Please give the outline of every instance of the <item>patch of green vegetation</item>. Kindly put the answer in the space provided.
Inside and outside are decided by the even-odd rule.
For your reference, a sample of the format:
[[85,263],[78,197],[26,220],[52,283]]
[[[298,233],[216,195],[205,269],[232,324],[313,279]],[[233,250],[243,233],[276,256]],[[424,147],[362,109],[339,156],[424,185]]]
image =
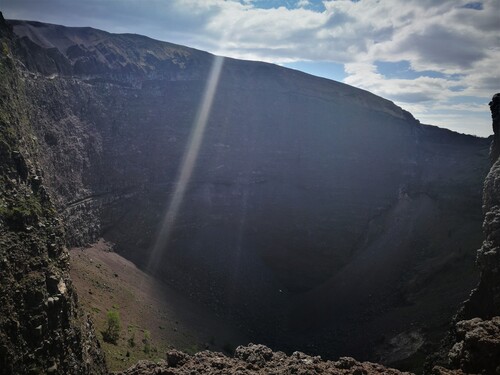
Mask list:
[[128,345],[130,348],[134,348],[136,346],[135,337],[135,330],[129,330],[130,335],[129,336],[127,340]]
[[118,311],[114,310],[109,310],[107,313],[107,326],[106,331],[102,332],[104,341],[116,345],[118,341],[120,333],[120,317]]
[[137,325],[131,324],[129,324],[127,329],[128,329],[129,332],[134,331],[136,331],[134,330],[141,328]]
[[0,216],[11,228],[19,228],[36,222],[43,214],[43,208],[38,198],[33,194],[23,194],[19,192],[15,198],[8,201],[3,198],[0,202]]
[[143,349],[144,353],[149,354],[151,351],[151,336],[149,331],[147,330],[144,331],[144,336],[143,341],[144,347]]
[[91,306],[91,310],[96,313],[98,313],[102,311],[97,307],[93,306],[92,308]]
[[[140,327],[135,325],[129,325],[127,328],[127,340],[118,340],[117,345],[106,342],[101,339],[101,344],[106,356],[106,362],[110,371],[121,371],[144,359],[156,361],[162,358],[161,353],[165,353],[167,349],[167,346],[158,345],[151,339],[151,335],[148,330],[144,330],[145,338],[141,333]],[[144,343],[144,337],[148,342]]]
[[8,56],[10,52],[10,49],[7,43],[5,42],[7,41],[2,41],[2,52],[4,56]]

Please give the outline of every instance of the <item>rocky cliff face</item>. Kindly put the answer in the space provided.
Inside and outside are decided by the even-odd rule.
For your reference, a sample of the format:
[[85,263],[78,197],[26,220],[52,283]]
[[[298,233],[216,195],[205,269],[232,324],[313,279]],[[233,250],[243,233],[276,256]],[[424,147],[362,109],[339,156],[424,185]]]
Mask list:
[[26,81],[19,72],[12,52],[15,46],[12,32],[0,14],[0,91],[1,95],[0,104],[0,374],[38,374],[43,373],[70,374],[106,373],[106,367],[91,323],[77,305],[77,298],[69,278],[68,267],[68,253],[65,247],[63,227],[46,187],[41,164],[38,160],[42,151],[35,133],[29,110],[33,105],[26,94]]
[[[169,238],[149,269],[191,297],[210,304],[215,311],[243,325],[255,339],[281,349],[300,350],[332,356],[348,354],[411,366],[431,348],[423,343],[438,341],[451,315],[476,281],[473,265],[474,250],[481,245],[481,183],[487,171],[488,141],[420,124],[410,114],[386,100],[359,89],[268,64],[224,59],[196,164],[175,222],[168,226]],[[89,28],[71,28],[34,22],[10,21],[17,38],[11,49],[19,64],[19,76],[28,105],[23,107],[39,149],[36,158],[43,173],[43,180],[64,223],[69,244],[86,244],[101,236],[116,244],[116,250],[146,269],[151,265],[150,257],[176,187],[183,157],[199,112],[215,57],[210,54],[136,35],[116,35]]]
[[[448,352],[446,358],[449,367],[458,371],[449,373],[479,373],[496,374],[500,373],[500,244],[499,230],[500,210],[500,192],[499,188],[500,174],[499,144],[500,120],[500,94],[495,94],[490,104],[494,135],[490,154],[492,165],[484,184],[483,204],[484,218],[483,228],[485,237],[482,247],[478,250],[477,263],[481,273],[479,283],[457,316],[455,325],[451,334],[451,343],[447,346]],[[436,373],[447,373],[440,369],[436,369]]]
[[500,145],[500,94],[496,94],[490,103],[490,106],[492,114],[494,137],[491,148],[491,158],[493,164],[485,180],[483,198],[483,211],[485,216],[483,227],[485,238],[482,246],[477,255],[477,263],[481,273],[481,277],[479,285],[471,296],[470,300],[465,306],[463,314],[464,317],[473,317],[477,316],[489,319],[496,315],[500,315],[500,242],[498,222],[500,215],[500,193],[498,186],[500,175],[499,151]]

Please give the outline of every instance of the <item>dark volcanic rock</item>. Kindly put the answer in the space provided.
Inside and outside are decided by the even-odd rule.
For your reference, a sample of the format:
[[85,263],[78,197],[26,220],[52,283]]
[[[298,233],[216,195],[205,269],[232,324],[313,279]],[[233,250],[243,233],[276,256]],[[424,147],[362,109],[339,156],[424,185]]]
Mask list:
[[18,36],[18,53],[29,70],[39,72],[45,75],[57,74],[76,75],[87,78],[95,82],[110,82],[127,86],[134,85],[141,85],[144,80],[159,80],[200,79],[207,71],[210,58],[208,54],[199,53],[195,59],[190,58],[193,50],[168,43],[160,43],[144,36],[131,34],[115,35],[89,27],[73,28],[36,22],[10,21]]
[[[270,64],[224,59],[193,173],[174,222],[165,221],[167,207],[178,185],[182,159],[194,126],[215,57],[207,53],[135,35],[116,35],[89,28],[72,28],[25,21],[11,21],[17,39],[13,46],[30,105],[25,108],[41,151],[37,156],[48,189],[63,219],[69,244],[89,243],[102,234],[123,255],[160,276],[186,294],[211,305],[220,314],[245,326],[253,340],[291,351],[298,349],[330,356],[348,355],[402,361],[432,348],[429,343],[438,340],[450,315],[476,282],[472,258],[481,241],[481,183],[487,171],[488,141],[420,124],[410,114],[386,100],[362,90]],[[20,175],[28,175],[22,159],[15,160]],[[151,261],[152,250],[156,243],[162,244]],[[167,233],[169,239],[157,241],[159,235]]]
[[484,222],[483,227],[485,239],[477,255],[477,264],[481,272],[480,281],[478,285],[455,318],[456,321],[444,349],[446,360],[451,371],[436,367],[435,372],[439,374],[456,374],[467,373],[500,374],[500,231],[500,191],[499,187],[500,177],[499,143],[500,121],[500,94],[495,94],[490,104],[493,123],[494,138],[491,147],[492,166],[485,181],[483,199]]
[[69,278],[68,265],[68,253],[65,247],[63,227],[47,192],[38,161],[40,150],[28,113],[31,104],[27,98],[25,82],[15,66],[16,62],[11,52],[13,47],[13,34],[0,13],[0,220],[0,374],[40,374],[44,373],[65,374],[103,374],[107,372],[103,357],[92,324],[78,307],[76,295]]
[[188,356],[184,363],[179,366],[171,366],[169,362],[161,361],[157,363],[141,361],[136,365],[125,371],[115,374],[119,375],[144,375],[163,374],[167,375],[198,374],[238,374],[242,375],[261,374],[273,374],[277,375],[292,374],[308,375],[319,374],[342,375],[371,375],[378,374],[395,375],[410,374],[369,362],[359,362],[349,357],[344,357],[336,361],[324,361],[319,357],[312,357],[300,352],[295,352],[289,356],[281,352],[274,352],[270,349],[262,345],[251,345],[238,347],[234,358],[230,358],[220,353],[206,351],[200,352],[192,356]]
[[500,315],[500,204],[500,189],[498,188],[500,181],[500,161],[496,153],[500,146],[500,94],[496,94],[490,103],[493,122],[493,129],[495,133],[491,149],[492,157],[496,155],[496,159],[492,160],[493,164],[489,173],[485,180],[483,198],[483,211],[485,215],[483,226],[485,237],[483,244],[477,255],[477,263],[481,273],[481,278],[479,286],[473,293],[464,311],[464,317],[469,317],[477,316],[485,318],[490,318],[496,315]]
[[489,320],[484,321],[479,318],[458,322],[456,328],[458,342],[454,345],[449,354],[452,365],[462,369],[467,372],[478,373],[498,373],[500,369],[500,317],[496,316]]

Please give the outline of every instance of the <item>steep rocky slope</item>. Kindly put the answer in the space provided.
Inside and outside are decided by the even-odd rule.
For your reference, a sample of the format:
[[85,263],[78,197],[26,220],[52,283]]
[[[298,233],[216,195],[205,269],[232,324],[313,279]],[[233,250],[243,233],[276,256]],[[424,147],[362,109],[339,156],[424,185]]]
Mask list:
[[65,247],[63,228],[46,188],[41,165],[38,161],[41,151],[27,110],[32,106],[27,97],[25,81],[16,68],[12,52],[12,32],[0,14],[0,249],[0,374],[38,374],[42,373],[81,374],[105,374],[107,370],[91,323],[77,305],[77,299],[69,277],[68,253]]
[[[216,317],[208,308],[192,301],[172,288],[142,271],[131,262],[125,259],[111,249],[108,243],[101,241],[91,247],[70,249],[71,278],[79,297],[82,308],[89,312],[94,322],[97,332],[105,331],[108,325],[106,311],[115,310],[119,312],[122,330],[116,344],[101,342],[109,370],[116,371],[125,369],[137,363],[139,359],[164,359],[166,351],[174,348],[180,351],[193,354],[201,350],[209,350],[231,354],[240,343],[249,343],[240,333],[238,327],[225,319]],[[149,333],[150,352],[144,352],[145,332]]]
[[169,239],[151,263],[150,259],[178,178],[183,156],[197,118],[212,66],[219,60],[210,54],[136,35],[116,35],[89,28],[71,28],[34,22],[10,21],[17,36],[13,50],[22,65],[20,69],[30,107],[26,109],[41,149],[38,159],[43,168],[44,180],[64,221],[68,241],[72,244],[92,243],[99,235],[116,244],[117,251],[194,299],[209,304],[214,311],[244,326],[253,339],[283,350],[301,350],[330,356],[351,355],[409,366],[421,359],[446,329],[450,317],[477,281],[473,266],[474,251],[481,244],[481,184],[487,171],[488,141],[421,124],[408,113],[384,99],[352,87],[269,64],[224,59],[196,164],[175,222],[168,226]]
[[485,238],[481,248],[478,252],[477,261],[481,274],[479,285],[473,292],[469,301],[467,302],[461,315],[464,318],[478,317],[489,319],[496,315],[500,315],[500,272],[499,265],[500,263],[498,221],[500,216],[500,193],[498,186],[500,175],[500,163],[499,159],[500,137],[500,94],[496,94],[490,103],[492,115],[494,136],[491,148],[491,154],[492,166],[484,183],[483,204],[484,220],[483,227]]
[[481,274],[479,283],[455,319],[456,320],[446,347],[448,351],[446,358],[449,367],[458,371],[448,371],[437,368],[436,373],[449,374],[476,373],[500,374],[500,249],[499,245],[500,197],[499,183],[500,175],[500,161],[499,157],[500,139],[500,93],[493,96],[490,106],[492,115],[494,136],[490,153],[492,165],[484,184],[483,209],[485,216],[483,226],[485,237],[482,247],[478,250],[477,261]]

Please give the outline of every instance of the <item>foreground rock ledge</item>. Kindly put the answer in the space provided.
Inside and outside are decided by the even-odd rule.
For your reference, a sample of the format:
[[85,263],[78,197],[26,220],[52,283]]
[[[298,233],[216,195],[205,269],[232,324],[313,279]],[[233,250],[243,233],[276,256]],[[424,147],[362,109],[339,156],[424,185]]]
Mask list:
[[369,374],[411,374],[393,369],[389,369],[381,365],[367,362],[359,362],[349,357],[342,357],[337,361],[324,361],[318,356],[312,357],[300,352],[294,352],[290,357],[282,352],[275,352],[263,345],[250,344],[246,346],[239,346],[236,350],[234,358],[227,357],[221,353],[203,351],[191,356],[176,350],[168,351],[166,360],[155,363],[148,361],[140,361],[134,366],[123,372],[116,373],[116,375],[143,375],[212,374],[238,374],[242,375],[251,374],[329,374],[336,375],[353,374],[358,375]]

